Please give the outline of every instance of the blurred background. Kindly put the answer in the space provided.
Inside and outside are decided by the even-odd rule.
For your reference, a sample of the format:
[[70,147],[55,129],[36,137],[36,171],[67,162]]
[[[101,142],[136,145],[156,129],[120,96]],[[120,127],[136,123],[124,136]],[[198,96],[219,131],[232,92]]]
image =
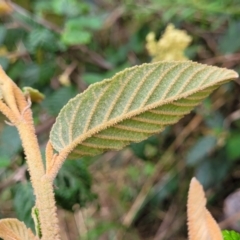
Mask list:
[[[238,191],[240,184],[240,79],[222,86],[193,111],[176,124],[140,143],[132,144],[119,152],[113,151],[91,158],[83,158],[76,161],[66,161],[55,182],[55,190],[63,240],[81,239],[86,240],[140,240],[187,239],[186,216],[187,193],[190,180],[195,175],[204,186],[208,199],[208,208],[223,229],[234,229],[240,232],[240,195]],[[186,58],[203,63],[233,69],[240,72],[240,0],[177,0],[173,1],[161,0],[81,0],[20,0],[10,2],[0,1],[0,63],[7,73],[20,87],[29,86],[37,89],[45,95],[44,101],[32,105],[38,138],[43,152],[47,141],[50,129],[59,111],[70,98],[83,91],[91,84],[112,76],[122,69],[154,60],[149,50],[146,38],[153,42],[162,37],[170,23],[189,37],[184,53]],[[15,128],[5,124],[1,114],[0,133],[0,218],[17,217],[34,230],[31,209],[35,205],[21,143]],[[172,41],[168,51],[175,49],[177,45]],[[158,55],[163,56],[160,49]]]

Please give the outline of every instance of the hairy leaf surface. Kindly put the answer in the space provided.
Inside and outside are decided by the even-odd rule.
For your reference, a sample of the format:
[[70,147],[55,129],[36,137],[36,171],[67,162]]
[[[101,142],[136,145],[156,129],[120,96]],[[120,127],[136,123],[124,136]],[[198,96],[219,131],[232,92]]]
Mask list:
[[206,208],[206,200],[204,192],[202,185],[198,182],[196,178],[193,178],[191,181],[189,190],[187,208],[188,226],[188,230],[189,240],[223,240],[222,234],[220,229],[216,222],[213,218],[212,216]]
[[39,240],[38,237],[34,236],[34,235],[31,230],[27,228],[25,224],[16,219],[9,219],[11,218],[7,219],[0,220],[0,237],[5,240]]
[[50,140],[54,148],[57,152],[66,151],[71,152],[69,158],[73,159],[85,156],[90,156],[98,154],[110,149],[118,150],[132,142],[139,142],[153,134],[160,132],[167,126],[175,123],[181,118],[188,113],[214,90],[223,83],[237,77],[237,73],[231,70],[224,69],[191,62],[192,61],[173,61],[171,62],[158,62],[129,68],[117,74],[112,78],[92,85],[83,93],[70,100],[60,112],[52,129],[50,135]]

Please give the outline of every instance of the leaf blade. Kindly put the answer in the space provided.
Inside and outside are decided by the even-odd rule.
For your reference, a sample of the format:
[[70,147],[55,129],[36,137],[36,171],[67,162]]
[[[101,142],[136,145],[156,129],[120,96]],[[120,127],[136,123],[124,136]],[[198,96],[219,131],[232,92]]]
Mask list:
[[187,61],[179,62],[161,62],[149,64],[145,64],[127,69],[117,74],[112,78],[92,85],[83,93],[70,100],[66,106],[61,110],[51,131],[50,136],[50,140],[55,150],[59,152],[64,150],[70,152],[75,149],[70,157],[90,155],[95,155],[100,153],[109,149],[120,149],[131,142],[136,141],[140,141],[155,133],[160,132],[164,127],[175,123],[183,116],[188,113],[216,88],[224,82],[237,77],[237,75],[234,71],[212,67]]
[[34,236],[34,235],[31,230],[27,228],[25,224],[16,219],[6,218],[8,219],[4,219],[0,220],[0,237],[4,239],[5,240],[13,240],[11,239],[20,240],[39,240],[38,237]]
[[188,228],[188,232],[189,240],[203,240],[207,239],[212,240],[223,240],[222,234],[220,229],[216,222],[213,218],[212,216],[206,208],[206,200],[203,188],[196,178],[192,178],[189,189],[188,198],[187,208]]

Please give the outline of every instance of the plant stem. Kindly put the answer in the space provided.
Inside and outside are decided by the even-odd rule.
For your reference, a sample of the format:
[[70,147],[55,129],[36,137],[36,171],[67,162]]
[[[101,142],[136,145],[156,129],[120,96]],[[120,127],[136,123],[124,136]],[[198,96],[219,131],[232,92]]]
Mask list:
[[34,124],[32,116],[32,111],[30,110],[31,102],[29,99],[27,100],[22,92],[13,81],[9,78],[0,66],[0,92],[1,96],[0,103],[0,111],[12,122],[8,124],[14,125],[17,127],[25,153],[28,167],[32,184],[36,198],[36,203],[35,207],[38,209],[40,222],[40,227],[42,236],[40,240],[60,240],[57,212],[54,196],[53,184],[53,180],[46,176],[43,161],[41,155],[40,149],[35,132]]
[[41,226],[42,236],[41,240],[60,240],[59,231],[58,220],[56,212],[57,208],[55,203],[53,187],[53,182],[45,177],[45,173],[42,159],[37,139],[35,133],[34,124],[28,121],[22,120],[16,126],[19,132],[22,142],[25,153],[33,187],[36,198],[36,206],[39,211],[39,214]]

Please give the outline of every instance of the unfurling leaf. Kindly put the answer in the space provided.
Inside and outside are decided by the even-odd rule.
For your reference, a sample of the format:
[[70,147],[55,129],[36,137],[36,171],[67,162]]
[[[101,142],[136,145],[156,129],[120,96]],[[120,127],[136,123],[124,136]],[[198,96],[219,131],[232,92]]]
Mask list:
[[188,225],[188,232],[189,240],[223,240],[223,238],[220,229],[215,221],[209,212],[206,208],[206,200],[202,185],[198,182],[196,178],[193,178],[191,181],[189,190],[187,207]]
[[162,131],[166,126],[174,124],[181,118],[188,113],[214,90],[222,84],[238,76],[234,71],[191,62],[192,61],[170,61],[145,64],[127,69],[117,74],[112,78],[92,85],[83,93],[70,100],[60,112],[52,129],[50,135],[50,140],[54,149],[58,152],[65,151],[69,153],[72,152],[69,157],[71,159],[99,154],[110,149],[118,150],[132,142],[139,142],[145,139],[151,135]]
[[24,95],[29,95],[30,98],[32,102],[36,102],[38,103],[42,101],[45,97],[45,95],[40,92],[38,92],[40,91],[31,87],[24,87],[23,89]]
[[4,240],[39,240],[38,237],[34,236],[34,235],[31,230],[27,228],[25,224],[16,219],[11,219],[10,218],[6,219],[0,220],[0,237]]
[[39,212],[38,208],[35,206],[32,208],[32,212],[31,214],[34,221],[36,235],[40,238],[42,237],[41,227],[40,223]]

